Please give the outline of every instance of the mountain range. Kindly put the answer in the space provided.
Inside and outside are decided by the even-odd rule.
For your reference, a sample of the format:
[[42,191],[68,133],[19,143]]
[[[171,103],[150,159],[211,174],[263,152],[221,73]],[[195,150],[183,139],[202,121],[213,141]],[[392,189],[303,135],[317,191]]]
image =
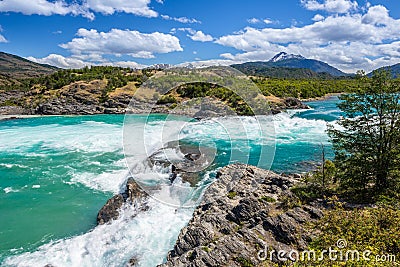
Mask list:
[[[388,66],[377,69],[378,70],[386,70],[390,71],[393,77],[396,78],[400,78],[400,63],[390,66]],[[368,74],[368,76],[372,76],[372,72]]]
[[18,83],[18,79],[32,78],[53,73],[59,69],[53,66],[43,64],[39,64],[18,56],[2,52],[0,52],[0,85]]
[[280,52],[268,61],[248,62],[241,64],[236,64],[231,66],[249,75],[257,75],[275,77],[279,70],[290,74],[289,78],[304,78],[321,77],[330,78],[347,76],[352,75],[343,72],[332,66],[324,62],[312,59],[308,59],[300,55],[288,54],[284,52]]
[[[308,59],[300,55],[290,54],[284,52],[280,52],[267,61],[248,62],[240,64],[230,65],[247,75],[256,76],[260,76],[280,78],[313,78],[332,79],[351,76],[355,74],[345,73],[334,67],[324,62],[313,59]],[[2,52],[0,52],[0,85],[8,85],[16,83],[21,79],[37,77],[53,73],[59,69],[53,66],[43,64],[39,64],[18,56]],[[394,77],[400,77],[400,63],[392,66],[382,67],[390,70]],[[153,67],[162,69],[171,65],[159,64]]]

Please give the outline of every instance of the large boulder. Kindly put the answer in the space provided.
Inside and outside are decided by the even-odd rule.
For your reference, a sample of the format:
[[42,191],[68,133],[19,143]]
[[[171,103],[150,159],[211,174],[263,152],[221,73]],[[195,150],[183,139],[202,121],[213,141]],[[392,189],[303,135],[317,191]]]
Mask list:
[[126,187],[124,192],[116,195],[109,199],[103,207],[99,210],[97,217],[97,223],[101,225],[118,218],[120,209],[122,208],[124,204],[136,204],[141,203],[140,209],[144,210],[147,208],[145,202],[147,195],[134,180],[133,178],[129,178],[126,184]]

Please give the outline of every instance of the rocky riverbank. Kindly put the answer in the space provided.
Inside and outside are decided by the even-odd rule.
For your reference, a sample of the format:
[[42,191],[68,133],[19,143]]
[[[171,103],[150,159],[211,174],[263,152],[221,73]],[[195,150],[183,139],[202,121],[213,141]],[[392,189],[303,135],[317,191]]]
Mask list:
[[[104,81],[97,80],[86,83],[84,82],[78,82],[64,87],[60,89],[47,92],[42,92],[38,89],[33,89],[27,92],[17,91],[0,91],[0,115],[83,115],[106,114],[143,113],[148,112],[149,106],[153,106],[151,112],[189,116],[204,118],[225,115],[232,115],[236,113],[220,101],[210,97],[204,97],[201,103],[196,103],[190,100],[185,103],[174,103],[156,104],[138,100],[131,102],[134,91],[129,86],[119,89],[105,97],[102,94],[101,88],[105,87]],[[291,97],[278,100],[280,101],[270,102],[270,113],[275,114],[287,109],[304,109],[309,107],[296,98]]]
[[[202,201],[195,211],[188,225],[182,230],[174,247],[168,254],[167,262],[159,267],[182,266],[191,267],[210,266],[261,266],[270,255],[265,256],[266,248],[277,251],[281,250],[290,251],[294,249],[306,249],[308,243],[315,234],[305,229],[305,224],[316,221],[323,216],[322,209],[318,203],[311,205],[290,205],[296,198],[289,189],[300,181],[292,176],[283,176],[248,165],[234,164],[225,167],[219,171],[217,180],[207,189]],[[277,254],[273,254],[273,261],[277,261]]]
[[[317,233],[310,231],[305,227],[307,223],[314,222],[323,216],[323,207],[318,201],[308,205],[300,205],[297,201],[290,188],[299,183],[300,175],[281,175],[249,165],[239,164],[233,164],[223,168],[218,172],[216,181],[207,188],[202,200],[194,212],[192,218],[186,227],[182,229],[174,247],[168,254],[167,261],[159,267],[186,266],[198,267],[207,266],[260,266],[266,263],[265,249],[278,251],[282,250],[303,249],[307,248],[308,243]],[[118,217],[118,211],[126,202],[133,203],[142,203],[141,209],[145,210],[145,195],[131,178],[127,184],[125,192],[110,199],[100,211],[98,217],[98,223],[101,224]],[[272,261],[277,262],[277,255],[273,254]],[[129,264],[133,266],[137,259],[132,259]]]

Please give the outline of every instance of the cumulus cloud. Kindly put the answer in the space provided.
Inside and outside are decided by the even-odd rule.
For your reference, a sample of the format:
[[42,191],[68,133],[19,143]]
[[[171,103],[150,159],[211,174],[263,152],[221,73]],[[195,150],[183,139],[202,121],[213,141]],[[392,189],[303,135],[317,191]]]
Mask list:
[[320,21],[324,19],[325,17],[319,14],[317,14],[311,19],[314,21]]
[[213,41],[213,37],[211,35],[205,34],[201,31],[196,31],[193,35],[189,35],[190,38],[195,41],[206,42]]
[[240,61],[268,60],[275,54],[281,51],[297,54],[327,62],[345,71],[352,72],[358,69],[364,69],[368,71],[383,64],[396,63],[400,62],[400,19],[395,19],[390,16],[388,11],[384,6],[369,6],[364,13],[357,13],[336,14],[325,17],[314,17],[314,23],[300,27],[256,29],[252,27],[248,27],[239,32],[218,38],[215,42],[224,46],[232,47],[243,52],[235,54],[229,53],[222,54],[221,57],[229,60]]
[[48,16],[57,14],[58,15],[65,15],[69,14],[76,15],[81,15],[90,19],[94,19],[94,15],[84,7],[78,4],[67,4],[66,2],[59,0],[52,2],[45,0],[32,0],[28,1],[22,0],[2,0],[0,3],[0,12],[16,12],[21,13],[26,15],[30,15],[34,14]]
[[193,18],[181,17],[173,17],[166,15],[161,15],[161,18],[167,20],[171,20],[176,21],[182,23],[200,23],[202,22]]
[[81,68],[85,66],[90,66],[91,64],[87,62],[85,62],[79,59],[71,58],[67,58],[61,55],[55,54],[51,54],[46,57],[43,58],[27,57],[28,60],[38,63],[42,64],[46,64],[54,66],[61,68]]
[[362,18],[362,22],[366,24],[382,25],[386,25],[390,24],[393,20],[389,15],[389,11],[385,7],[381,5],[376,5],[378,6],[373,6],[369,8],[367,14],[365,14]]
[[206,34],[201,31],[197,31],[191,28],[185,27],[187,28],[172,28],[170,32],[172,33],[176,33],[178,31],[187,32],[190,34],[186,35],[193,40],[195,41],[206,42],[212,41],[215,39],[210,35]]
[[320,10],[332,13],[346,13],[352,10],[353,10],[357,9],[358,5],[356,1],[346,0],[324,0],[321,2],[318,0],[301,0],[302,5],[307,9],[310,10],[317,11],[315,10]]
[[93,29],[89,30],[81,28],[76,34],[78,37],[67,43],[60,45],[61,47],[70,51],[75,55],[101,55],[105,54],[122,55],[128,55],[139,58],[154,58],[154,54],[159,53],[167,53],[177,51],[183,51],[178,38],[169,34],[159,33],[160,32],[146,33],[141,33],[136,31],[113,29],[108,32],[99,32]]
[[66,69],[75,69],[82,68],[86,66],[101,66],[99,65],[115,66],[131,68],[144,68],[148,66],[131,61],[121,61],[113,62],[103,59],[99,62],[95,62],[85,61],[78,58],[72,57],[65,57],[61,55],[55,54],[51,54],[43,58],[27,57],[28,60],[42,64],[46,64]]
[[123,12],[140,16],[151,17],[157,17],[158,13],[149,7],[151,0],[132,0],[128,1],[122,0],[83,0],[80,5],[75,1],[70,4],[63,0],[50,1],[46,0],[2,0],[0,3],[0,12],[16,12],[28,15],[34,14],[47,16],[54,15],[66,15],[70,14],[75,16],[80,15],[93,20],[95,16],[93,12],[101,13],[106,15],[110,15],[119,12]]

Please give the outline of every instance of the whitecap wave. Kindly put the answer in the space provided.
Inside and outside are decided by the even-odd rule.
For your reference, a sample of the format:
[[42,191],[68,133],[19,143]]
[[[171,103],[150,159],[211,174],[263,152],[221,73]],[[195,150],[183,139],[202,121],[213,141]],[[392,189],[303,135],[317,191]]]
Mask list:
[[7,187],[2,190],[7,194],[10,193],[19,192],[20,190],[12,188],[13,187]]
[[[131,209],[125,210],[118,219],[109,224],[98,226],[88,233],[70,238],[56,241],[43,245],[34,252],[27,252],[17,256],[13,256],[8,258],[3,262],[3,266],[44,266],[48,264],[61,267],[100,266],[124,266],[134,256],[138,261],[138,266],[155,266],[162,263],[165,259],[167,251],[171,249],[177,238],[180,230],[190,220],[193,210],[191,209],[177,209],[160,203],[154,199],[150,199],[148,205],[151,207],[148,211],[137,214],[137,210]],[[132,219],[135,214],[137,216]]]

